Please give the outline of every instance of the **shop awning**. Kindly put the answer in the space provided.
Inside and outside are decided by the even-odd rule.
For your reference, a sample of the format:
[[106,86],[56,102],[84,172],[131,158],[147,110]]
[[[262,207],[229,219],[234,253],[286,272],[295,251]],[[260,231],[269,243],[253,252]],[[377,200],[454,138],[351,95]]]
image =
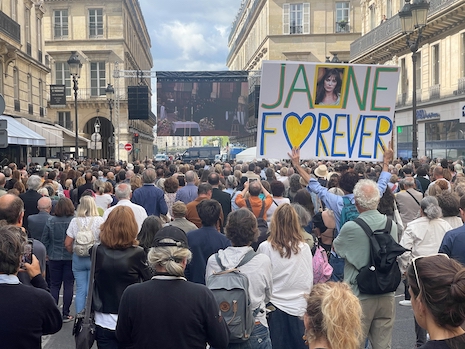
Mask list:
[[29,120],[24,118],[18,119],[21,123],[42,136],[46,139],[46,147],[63,147],[63,131],[59,129],[52,125],[35,122]]
[[[74,147],[75,145],[75,134],[74,132],[63,127],[61,125],[55,124],[54,126],[58,129],[62,131],[63,131],[63,146],[66,147]],[[90,140],[84,137],[80,136],[78,136],[78,146],[84,148],[89,148],[90,146]]]
[[12,145],[18,145],[41,146],[46,146],[46,139],[23,124],[12,117],[4,115],[0,115],[0,120],[7,120],[8,124],[7,126],[8,136],[8,143]]

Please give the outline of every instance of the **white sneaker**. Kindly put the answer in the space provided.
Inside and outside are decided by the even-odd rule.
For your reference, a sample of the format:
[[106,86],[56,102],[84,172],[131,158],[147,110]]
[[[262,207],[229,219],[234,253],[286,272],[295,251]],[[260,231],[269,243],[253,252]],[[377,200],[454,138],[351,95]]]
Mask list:
[[411,306],[411,300],[401,300],[403,301],[399,301],[399,305],[404,306]]

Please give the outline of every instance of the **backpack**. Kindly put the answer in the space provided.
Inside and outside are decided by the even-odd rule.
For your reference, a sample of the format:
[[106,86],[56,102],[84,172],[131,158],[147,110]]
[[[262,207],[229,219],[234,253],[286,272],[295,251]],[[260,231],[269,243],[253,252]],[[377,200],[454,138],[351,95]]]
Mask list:
[[348,197],[343,197],[343,207],[341,213],[339,228],[339,230],[341,229],[344,224],[348,221],[352,221],[356,219],[359,215],[359,213],[355,205],[351,201]]
[[385,218],[387,219],[385,228],[373,232],[366,222],[359,218],[354,220],[364,231],[368,237],[370,242],[370,260],[369,264],[361,268],[356,278],[360,292],[364,294],[382,294],[395,291],[401,280],[401,273],[397,261],[397,257],[407,251],[407,250],[396,242],[391,235],[392,220],[388,217]]
[[249,292],[249,281],[246,275],[240,272],[238,268],[251,260],[257,253],[252,250],[245,254],[242,260],[235,268],[227,270],[222,264],[217,252],[215,255],[216,260],[222,271],[209,276],[206,281],[206,285],[212,292],[219,307],[220,314],[225,320],[230,331],[230,343],[241,343],[249,339],[255,324],[255,317],[258,313],[260,309],[253,310],[252,307]]
[[314,285],[318,283],[323,283],[329,280],[331,276],[333,271],[333,267],[329,264],[327,255],[325,250],[320,246],[316,237],[314,237],[315,241],[314,247],[312,249],[313,259],[312,257],[313,273],[313,283]]
[[93,216],[87,226],[81,226],[79,218],[77,218],[78,231],[75,238],[73,251],[76,255],[81,257],[85,257],[89,256],[89,249],[94,245],[95,241],[94,233],[91,229],[93,224],[94,219]]

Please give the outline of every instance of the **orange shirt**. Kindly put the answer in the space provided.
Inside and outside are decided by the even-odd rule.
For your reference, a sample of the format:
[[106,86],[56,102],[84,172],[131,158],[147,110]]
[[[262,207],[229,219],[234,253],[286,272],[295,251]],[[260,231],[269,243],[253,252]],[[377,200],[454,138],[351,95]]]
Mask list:
[[[263,204],[265,204],[265,208],[262,219],[263,218],[266,222],[267,217],[266,213],[268,209],[269,209],[273,202],[273,199],[271,195],[267,195],[263,201],[257,196],[249,196],[249,200],[252,208],[252,211],[257,218],[258,218],[259,215]],[[245,207],[247,208],[246,200],[243,197],[241,193],[240,192],[237,196],[235,201],[237,206],[241,207],[239,208]]]

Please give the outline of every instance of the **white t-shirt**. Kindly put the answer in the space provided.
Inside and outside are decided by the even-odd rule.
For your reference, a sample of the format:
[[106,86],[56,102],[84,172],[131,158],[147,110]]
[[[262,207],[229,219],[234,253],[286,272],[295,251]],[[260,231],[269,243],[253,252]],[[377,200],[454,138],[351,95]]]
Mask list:
[[268,241],[263,241],[256,252],[268,255],[271,261],[272,267],[272,277],[273,287],[270,300],[273,305],[290,315],[295,316],[303,316],[306,310],[306,302],[304,295],[310,293],[313,285],[313,276],[312,255],[309,245],[303,242],[299,243],[300,252],[297,254],[292,254],[290,258],[281,257],[278,251],[273,249],[271,245]]
[[86,227],[92,220],[91,230],[93,231],[95,240],[96,242],[100,241],[99,237],[100,231],[100,227],[104,221],[102,217],[98,216],[93,216],[91,217],[88,216],[84,217],[74,217],[71,221],[68,227],[66,234],[71,238],[76,239],[76,236],[79,230],[78,220],[81,227]]
[[283,198],[273,198],[273,201],[270,207],[267,211],[266,213],[267,217],[267,222],[270,222],[271,220],[272,215],[279,205],[281,205],[285,203],[290,203],[290,200],[291,199],[282,197]]
[[96,205],[104,210],[104,211],[109,208],[109,206],[113,201],[113,200],[110,194],[105,193],[105,194],[100,195],[96,195],[95,198]]

